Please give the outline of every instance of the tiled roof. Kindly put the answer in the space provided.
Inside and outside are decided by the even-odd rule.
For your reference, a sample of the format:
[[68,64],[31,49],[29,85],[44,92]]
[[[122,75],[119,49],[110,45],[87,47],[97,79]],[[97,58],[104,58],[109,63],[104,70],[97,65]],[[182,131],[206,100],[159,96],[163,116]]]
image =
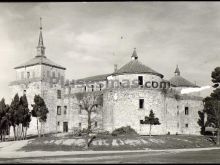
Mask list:
[[176,75],[169,80],[171,84],[172,85],[176,87],[200,87],[187,80],[181,76],[180,75]]
[[104,74],[102,75],[98,75],[84,78],[76,80],[77,81],[91,82],[98,81],[102,81],[107,80],[107,77],[112,74]]
[[143,73],[157,75],[161,77],[162,79],[163,77],[163,75],[146,66],[140,62],[136,59],[137,60],[132,60],[128,63],[123,66],[115,72],[113,74],[115,75],[128,73],[131,74],[138,74]]
[[30,66],[36,65],[41,63],[45,65],[51,66],[57,68],[66,70],[65,69],[67,68],[60,66],[62,65],[59,65],[50,60],[44,56],[35,56],[35,57],[28,61],[14,68],[16,69]]

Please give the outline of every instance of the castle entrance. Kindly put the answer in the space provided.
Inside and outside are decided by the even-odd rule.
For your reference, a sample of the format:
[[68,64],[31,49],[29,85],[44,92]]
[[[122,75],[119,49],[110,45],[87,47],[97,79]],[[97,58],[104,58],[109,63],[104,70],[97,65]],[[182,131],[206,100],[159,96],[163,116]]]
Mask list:
[[63,122],[63,132],[68,132],[68,122]]

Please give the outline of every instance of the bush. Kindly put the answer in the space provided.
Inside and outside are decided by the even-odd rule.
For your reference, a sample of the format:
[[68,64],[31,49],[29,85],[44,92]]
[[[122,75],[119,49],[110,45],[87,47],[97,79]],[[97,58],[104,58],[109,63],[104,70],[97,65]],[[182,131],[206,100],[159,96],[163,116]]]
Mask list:
[[121,127],[117,129],[116,129],[112,132],[112,136],[123,135],[137,135],[137,133],[134,129],[129,126],[125,126],[127,127]]

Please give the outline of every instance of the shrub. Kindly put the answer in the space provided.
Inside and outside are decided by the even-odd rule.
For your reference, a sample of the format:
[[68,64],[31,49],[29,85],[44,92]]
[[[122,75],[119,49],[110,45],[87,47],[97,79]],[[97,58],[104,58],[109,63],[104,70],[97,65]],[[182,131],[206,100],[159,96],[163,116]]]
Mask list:
[[112,132],[112,136],[123,135],[136,135],[137,133],[134,129],[129,126],[125,126],[127,127],[121,127],[117,129],[116,129]]

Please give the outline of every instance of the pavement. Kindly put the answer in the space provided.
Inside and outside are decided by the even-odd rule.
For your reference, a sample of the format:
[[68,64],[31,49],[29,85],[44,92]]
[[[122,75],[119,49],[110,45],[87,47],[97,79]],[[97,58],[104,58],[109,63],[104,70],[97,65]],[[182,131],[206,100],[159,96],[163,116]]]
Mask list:
[[172,149],[154,150],[149,149],[141,150],[132,150],[114,151],[94,151],[90,150],[84,151],[33,151],[29,152],[23,151],[7,151],[1,150],[0,153],[0,158],[17,158],[40,157],[45,156],[43,157],[50,156],[56,156],[75,155],[86,155],[105,154],[112,154],[131,153],[154,153],[169,152],[176,153],[194,151],[201,151],[216,150],[220,150],[220,147],[211,147],[207,148],[196,148],[178,149]]
[[68,152],[64,151],[54,152],[39,151],[29,152],[0,152],[0,163],[77,163],[77,164],[81,163],[85,164],[90,163],[132,163],[220,163],[220,147],[213,147],[211,148],[203,148],[181,149],[155,150],[151,150],[119,151],[78,151]]

